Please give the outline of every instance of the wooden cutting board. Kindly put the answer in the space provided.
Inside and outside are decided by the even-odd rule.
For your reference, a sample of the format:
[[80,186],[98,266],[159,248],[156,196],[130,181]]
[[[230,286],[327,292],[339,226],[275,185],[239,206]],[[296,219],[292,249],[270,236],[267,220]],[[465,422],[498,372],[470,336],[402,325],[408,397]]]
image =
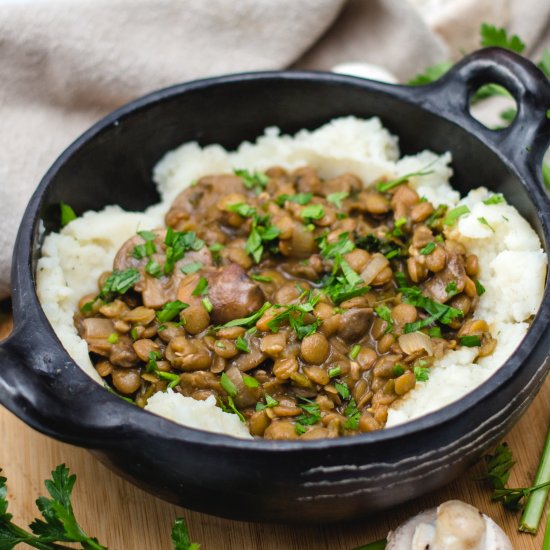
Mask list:
[[[484,484],[474,479],[483,471],[479,463],[447,487],[387,512],[355,522],[296,527],[267,524],[254,524],[225,520],[179,508],[153,497],[114,475],[85,450],[57,442],[32,430],[0,406],[0,466],[8,480],[9,510],[18,524],[27,526],[38,513],[33,501],[45,492],[43,481],[58,464],[65,463],[77,477],[73,500],[76,515],[87,533],[95,536],[111,550],[171,550],[170,533],[173,519],[183,515],[189,524],[192,540],[201,543],[201,550],[348,550],[386,536],[387,532],[413,514],[449,499],[458,498],[476,506],[500,524],[518,550],[541,550],[543,537],[544,520],[536,536],[517,532],[518,515],[504,510],[500,505],[490,501],[490,492]],[[522,487],[531,484],[538,462],[550,420],[550,378],[528,411],[506,438],[517,462],[510,478],[510,486]],[[0,339],[9,331],[10,319],[0,317]]]

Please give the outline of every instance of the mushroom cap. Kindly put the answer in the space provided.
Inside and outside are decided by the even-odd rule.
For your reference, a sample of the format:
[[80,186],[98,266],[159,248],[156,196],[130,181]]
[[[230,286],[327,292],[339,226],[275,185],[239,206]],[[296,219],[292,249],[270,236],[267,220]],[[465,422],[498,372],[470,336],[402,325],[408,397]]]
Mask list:
[[388,534],[386,550],[424,550],[428,547],[432,550],[514,550],[511,542],[499,526],[490,518],[472,506],[459,500],[451,500],[441,504],[439,507],[424,511],[411,518]]

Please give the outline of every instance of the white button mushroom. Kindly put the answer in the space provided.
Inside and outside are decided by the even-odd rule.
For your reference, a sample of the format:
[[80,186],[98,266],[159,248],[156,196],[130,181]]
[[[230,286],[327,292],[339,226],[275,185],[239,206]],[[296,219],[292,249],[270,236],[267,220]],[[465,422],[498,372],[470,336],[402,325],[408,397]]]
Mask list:
[[425,511],[411,518],[388,535],[388,542],[386,550],[449,550],[513,550],[511,542],[499,526],[490,518],[472,506],[459,500],[451,500],[441,504],[438,508]]

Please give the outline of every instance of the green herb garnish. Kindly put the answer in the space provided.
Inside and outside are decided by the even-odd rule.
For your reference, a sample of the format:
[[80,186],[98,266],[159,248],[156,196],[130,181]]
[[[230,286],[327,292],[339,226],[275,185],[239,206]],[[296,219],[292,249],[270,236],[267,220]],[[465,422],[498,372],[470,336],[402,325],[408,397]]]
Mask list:
[[350,359],[355,360],[359,354],[361,350],[361,346],[358,344],[357,344],[352,347],[352,348],[349,355]]
[[249,316],[244,318],[235,319],[215,328],[217,329],[224,328],[228,328],[238,326],[249,327],[256,323],[256,322],[268,309],[272,307],[272,304],[266,301],[261,308],[257,311]]
[[482,285],[480,281],[476,279],[474,281],[476,289],[477,295],[480,296],[486,292],[486,290],[484,286]]
[[163,273],[162,267],[152,258],[150,258],[147,263],[145,267],[145,271],[152,276],[156,278],[159,278]]
[[165,323],[171,321],[185,308],[189,307],[189,305],[179,300],[175,300],[177,301],[172,301],[165,304],[162,309],[156,312],[156,316],[160,323]]
[[253,190],[258,194],[266,188],[269,181],[269,177],[265,174],[261,172],[255,171],[252,173],[245,169],[235,169],[234,174],[241,178],[244,186],[248,189]]
[[115,332],[113,333],[111,333],[107,339],[108,343],[112,344],[116,344],[117,343],[119,339],[119,335]]
[[255,208],[246,203],[236,203],[227,206],[227,210],[238,214],[243,217],[252,217],[256,212]]
[[415,366],[413,369],[414,374],[417,381],[427,381],[429,378],[429,369],[424,367],[419,366]]
[[435,249],[436,248],[436,244],[434,242],[430,242],[420,249],[420,253],[424,255],[428,255],[432,253]]
[[349,401],[344,411],[344,416],[348,417],[344,424],[344,428],[350,430],[358,430],[359,422],[361,414],[358,408],[354,399],[352,397]]
[[396,377],[401,376],[405,371],[404,367],[401,364],[397,363],[392,367],[392,374]]
[[191,543],[186,522],[184,518],[177,518],[174,523],[171,535],[172,541],[174,546],[174,550],[200,550],[200,545],[196,543]]
[[245,353],[250,353],[250,349],[248,344],[246,340],[241,336],[240,335],[237,339],[235,344],[237,349]]
[[485,217],[477,217],[478,221],[482,224],[485,225],[490,228],[490,229],[494,234],[495,230],[494,229],[489,223],[486,219]]
[[206,294],[208,291],[208,281],[205,277],[201,277],[192,293],[193,296],[200,296]]
[[382,305],[374,308],[375,313],[388,324],[385,330],[385,333],[390,333],[393,329],[393,319],[391,315],[391,311],[388,306]]
[[489,205],[500,204],[505,202],[505,200],[502,194],[498,193],[499,194],[494,194],[487,198],[487,199],[483,200],[484,205]]
[[344,191],[345,192],[338,192],[332,193],[327,196],[327,201],[333,204],[339,209],[342,207],[342,201],[349,197],[349,193]]
[[473,335],[469,335],[471,336],[466,336],[459,338],[459,344],[466,347],[477,347],[481,345],[481,340],[479,336]]
[[234,397],[238,394],[237,389],[234,383],[233,383],[225,372],[224,371],[221,375],[220,381],[220,385],[229,396]]
[[258,402],[256,405],[256,410],[257,412],[263,410],[267,408],[271,408],[276,406],[280,403],[268,394],[266,392],[265,397],[265,404]]
[[201,303],[208,313],[212,312],[213,308],[213,305],[210,300],[208,296],[204,296],[206,297],[202,298]]
[[349,388],[348,388],[347,384],[339,382],[335,382],[335,384],[334,385],[338,393],[343,400],[349,398],[350,394]]
[[323,206],[319,204],[313,204],[307,206],[303,208],[300,214],[302,218],[307,223],[313,220],[318,220],[324,217],[325,213]]
[[168,226],[164,242],[166,246],[166,253],[164,269],[164,273],[168,274],[172,273],[176,262],[182,259],[186,252],[192,250],[197,251],[203,248],[205,245],[204,241],[198,238],[194,232],[175,232]]
[[471,212],[466,205],[461,205],[448,212],[446,216],[443,221],[444,225],[450,226],[454,224],[460,217]]
[[75,212],[71,206],[63,202],[60,202],[60,208],[61,226],[64,227],[72,221],[78,217]]
[[335,366],[337,367],[332,367],[328,369],[327,373],[328,373],[329,378],[334,378],[338,376],[342,373],[341,367],[339,366]]
[[122,271],[114,270],[112,273],[107,279],[99,295],[100,298],[109,301],[108,298],[112,298],[112,294],[124,294],[140,280],[140,275],[138,270],[134,268],[130,268]]
[[252,274],[251,277],[254,280],[260,282],[270,283],[274,280],[271,277]]
[[181,267],[181,271],[185,274],[188,275],[194,273],[198,271],[204,267],[202,262],[198,261],[193,261]]
[[251,376],[244,374],[243,375],[243,382],[247,387],[251,388],[255,388],[259,387],[259,383],[257,379]]
[[413,177],[424,176],[433,173],[433,170],[426,170],[428,166],[418,171],[414,172],[408,173],[392,180],[384,182],[379,183],[375,186],[378,192],[386,192],[402,184],[408,180]]
[[303,206],[307,204],[311,201],[313,197],[313,193],[299,193],[294,195],[284,194],[278,196],[275,202],[280,206],[283,207],[285,202],[289,201]]

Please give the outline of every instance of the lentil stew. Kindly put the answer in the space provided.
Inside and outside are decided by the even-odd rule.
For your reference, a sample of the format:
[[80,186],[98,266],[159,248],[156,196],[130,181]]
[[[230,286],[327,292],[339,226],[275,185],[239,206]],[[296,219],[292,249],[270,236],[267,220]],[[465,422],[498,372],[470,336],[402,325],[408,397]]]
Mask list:
[[276,166],[263,173],[236,169],[235,173],[204,176],[177,196],[166,216],[166,228],[139,232],[122,246],[115,258],[112,272],[101,275],[97,294],[82,297],[74,321],[98,372],[116,392],[143,408],[151,395],[167,388],[202,401],[213,394],[221,408],[238,415],[253,435],[273,439],[312,439],[352,435],[384,428],[389,406],[427,378],[435,360],[457,346],[477,347],[478,357],[492,354],[496,344],[485,321],[471,317],[484,288],[478,279],[478,259],[457,242],[445,237],[445,228],[453,225],[461,214],[460,207],[450,211],[419,196],[408,183],[415,173],[392,181],[370,182],[367,188],[356,175],[348,173],[323,181],[313,167],[305,166],[290,173]]

